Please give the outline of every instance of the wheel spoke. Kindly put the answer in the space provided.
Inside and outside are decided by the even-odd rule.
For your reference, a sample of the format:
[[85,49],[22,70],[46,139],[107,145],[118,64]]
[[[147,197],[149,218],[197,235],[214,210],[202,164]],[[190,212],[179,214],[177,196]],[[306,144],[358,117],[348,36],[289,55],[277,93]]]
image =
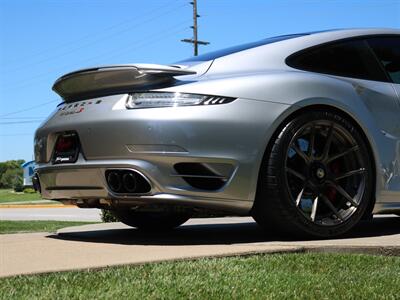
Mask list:
[[335,125],[336,124],[332,123],[329,129],[326,142],[324,147],[322,155],[322,159],[324,159],[326,160],[329,155],[329,153],[331,145],[333,138],[334,129]]
[[303,182],[307,180],[306,179],[305,176],[298,172],[290,168],[286,167],[286,172],[289,173],[302,180]]
[[293,143],[292,147],[291,147],[297,154],[298,155],[308,164],[310,163],[310,159],[298,146]]
[[296,206],[298,207],[300,205],[302,198],[303,195],[306,187],[306,185],[304,185],[302,189],[298,195],[296,201]]
[[318,205],[319,196],[317,196],[314,200],[311,213],[311,217],[310,215],[312,221],[314,222],[315,221]]
[[311,129],[310,137],[310,141],[309,146],[308,156],[312,159],[314,155],[313,153],[314,151],[315,138],[316,132],[316,126],[314,122]]
[[342,221],[343,221],[343,219],[338,211],[331,202],[325,195],[321,195],[321,197],[323,201],[334,214],[336,217]]
[[358,203],[354,201],[354,200],[340,185],[333,183],[329,184],[333,187],[347,200],[355,207],[358,207]]
[[327,164],[337,159],[345,156],[351,153],[351,152],[358,151],[360,146],[356,145],[351,148],[339,154],[333,156],[327,159],[326,162]]
[[366,169],[364,168],[360,168],[360,169],[349,171],[339,175],[338,174],[335,178],[335,182],[336,181],[346,178],[356,175],[360,174],[364,174],[366,171]]

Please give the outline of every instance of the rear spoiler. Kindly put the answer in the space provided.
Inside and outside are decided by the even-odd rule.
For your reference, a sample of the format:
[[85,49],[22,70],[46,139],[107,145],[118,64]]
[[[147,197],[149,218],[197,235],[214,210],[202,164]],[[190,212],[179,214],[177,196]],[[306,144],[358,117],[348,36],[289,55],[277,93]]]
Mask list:
[[172,66],[151,64],[134,64],[132,65],[124,65],[108,66],[84,69],[69,73],[57,79],[52,88],[59,95],[67,102],[69,102],[118,93],[132,92],[134,90],[141,90],[152,87],[158,87],[174,81],[174,76],[191,75],[197,74],[195,71]]

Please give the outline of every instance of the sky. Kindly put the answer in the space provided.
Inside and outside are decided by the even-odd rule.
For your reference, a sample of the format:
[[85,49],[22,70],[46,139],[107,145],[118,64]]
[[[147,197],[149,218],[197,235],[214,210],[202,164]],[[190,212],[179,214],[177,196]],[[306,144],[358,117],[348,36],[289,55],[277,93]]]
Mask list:
[[[172,63],[192,56],[193,49],[190,44],[179,42],[184,38],[192,38],[192,7],[187,0],[0,0],[0,161],[15,159],[33,160],[33,137],[36,129],[62,100],[50,89],[57,78],[66,73],[81,68],[99,65],[134,63]],[[379,27],[400,28],[400,0],[393,1],[377,0],[314,1],[220,0],[198,0],[199,26],[199,39],[209,41],[210,45],[200,47],[199,54],[276,35],[340,28]]]

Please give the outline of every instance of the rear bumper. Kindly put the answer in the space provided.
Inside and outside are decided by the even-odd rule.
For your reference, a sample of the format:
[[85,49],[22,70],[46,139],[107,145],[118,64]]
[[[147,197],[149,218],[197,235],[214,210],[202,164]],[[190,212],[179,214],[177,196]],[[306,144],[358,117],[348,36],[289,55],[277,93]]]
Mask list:
[[[70,108],[60,107],[47,122],[37,130],[35,138],[35,155],[38,166],[37,170],[40,180],[43,197],[47,199],[63,200],[74,199],[82,200],[105,199],[120,203],[124,202],[137,203],[142,205],[156,203],[185,205],[219,209],[235,212],[246,213],[251,209],[255,196],[259,169],[267,143],[289,106],[282,104],[243,99],[238,99],[229,104],[199,107],[195,106],[129,110],[125,109],[125,99],[123,95],[117,95],[94,100],[77,102]],[[151,191],[145,195],[117,195],[108,188],[105,176],[106,170],[123,168],[138,171],[146,177],[151,184]],[[178,174],[175,167],[180,163],[192,163],[207,164],[224,175],[225,184],[221,187],[213,190],[204,190],[191,185]],[[57,135],[66,131],[77,131],[80,140],[82,151],[76,163],[51,165],[51,155]]]
[[[43,165],[35,170],[40,182],[42,197],[46,199],[51,199],[63,202],[76,202],[82,206],[95,207],[102,203],[116,207],[125,205],[134,206],[143,206],[153,204],[166,204],[227,211],[242,214],[248,213],[253,203],[247,199],[238,199],[230,198],[229,185],[235,176],[233,173],[226,187],[219,190],[210,192],[200,191],[190,187],[182,178],[173,174],[163,174],[153,162],[138,160],[89,161],[85,161],[82,155],[76,164],[64,165]],[[147,179],[151,186],[150,192],[141,195],[125,194],[121,195],[113,192],[108,185],[105,174],[107,170],[132,170],[140,173]],[[176,160],[182,161],[182,157]]]

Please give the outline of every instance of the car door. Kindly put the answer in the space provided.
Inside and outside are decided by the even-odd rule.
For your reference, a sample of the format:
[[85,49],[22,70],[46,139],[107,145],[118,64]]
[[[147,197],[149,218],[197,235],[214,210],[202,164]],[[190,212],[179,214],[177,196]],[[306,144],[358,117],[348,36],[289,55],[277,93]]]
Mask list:
[[400,199],[400,35],[387,35],[383,36],[372,37],[367,40],[368,45],[374,53],[376,57],[387,74],[388,80],[392,85],[397,95],[397,101],[398,111],[397,118],[394,122],[393,132],[397,140],[395,152],[395,158],[389,171],[391,178],[390,178],[392,182],[398,182],[398,184],[393,188],[396,192],[398,199]]

